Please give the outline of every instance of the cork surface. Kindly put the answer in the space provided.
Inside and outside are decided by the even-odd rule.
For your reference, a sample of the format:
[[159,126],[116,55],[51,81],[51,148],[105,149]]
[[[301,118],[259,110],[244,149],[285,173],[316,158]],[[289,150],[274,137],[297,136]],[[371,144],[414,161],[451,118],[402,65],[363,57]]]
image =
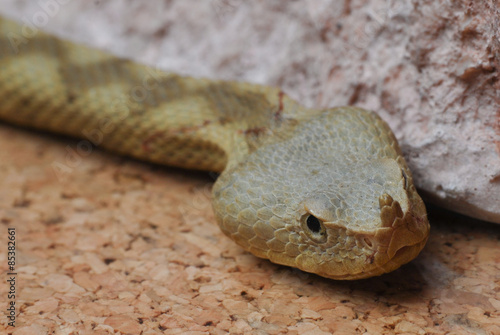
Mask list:
[[[499,334],[500,328],[500,227],[431,208],[429,214],[432,230],[428,245],[416,260],[391,274],[356,282],[337,282],[273,264],[255,257],[241,249],[219,231],[211,212],[210,191],[214,176],[206,174],[155,166],[82,146],[80,141],[25,130],[0,124],[0,265],[3,277],[0,283],[0,334],[5,326],[8,334],[227,334],[330,334],[440,334],[450,331],[454,334]],[[8,228],[16,228],[15,300],[8,299],[7,248]],[[15,301],[16,327],[7,327],[9,301]]]

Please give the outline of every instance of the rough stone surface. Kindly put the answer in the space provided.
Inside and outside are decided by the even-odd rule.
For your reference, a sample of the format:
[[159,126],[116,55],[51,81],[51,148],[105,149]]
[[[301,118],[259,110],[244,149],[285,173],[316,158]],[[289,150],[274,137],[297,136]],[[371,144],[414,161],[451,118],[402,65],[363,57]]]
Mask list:
[[127,2],[119,1],[39,1],[1,0],[3,12],[75,40],[111,50],[116,53],[169,70],[195,76],[249,81],[282,87],[287,93],[307,106],[324,107],[352,104],[376,111],[390,124],[397,136],[416,178],[417,185],[429,200],[453,210],[475,217],[500,223],[500,85],[498,81],[500,58],[500,10],[495,0],[462,2],[358,0],[342,2],[330,0],[245,2],[241,0]]

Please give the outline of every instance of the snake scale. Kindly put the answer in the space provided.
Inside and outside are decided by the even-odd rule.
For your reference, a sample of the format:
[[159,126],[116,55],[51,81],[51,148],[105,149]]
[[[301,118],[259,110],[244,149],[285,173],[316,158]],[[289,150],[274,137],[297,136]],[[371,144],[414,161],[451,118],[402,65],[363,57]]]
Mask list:
[[168,73],[80,45],[65,41],[6,19],[0,19],[0,119],[10,123],[85,139],[95,145],[121,154],[156,163],[186,168],[221,172],[212,190],[213,209],[221,230],[238,244],[256,256],[332,279],[358,279],[379,275],[393,270],[415,258],[424,246],[430,232],[425,207],[413,184],[412,177],[395,138],[388,125],[374,113],[353,107],[314,110],[303,107],[276,88],[246,83],[190,78]]

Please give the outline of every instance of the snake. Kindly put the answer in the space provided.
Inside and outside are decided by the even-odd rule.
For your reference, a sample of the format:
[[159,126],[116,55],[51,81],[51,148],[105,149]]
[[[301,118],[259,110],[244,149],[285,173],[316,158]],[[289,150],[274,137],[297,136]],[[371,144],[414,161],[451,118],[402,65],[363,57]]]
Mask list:
[[362,279],[390,272],[413,260],[425,246],[430,229],[425,206],[414,185],[412,175],[391,129],[376,113],[352,106],[321,109],[305,108],[276,87],[240,82],[187,77],[168,72],[53,36],[36,27],[0,18],[0,120],[15,125],[79,138],[84,143],[130,157],[158,164],[219,173],[212,189],[212,205],[216,220],[223,233],[255,256],[331,279],[346,280]]

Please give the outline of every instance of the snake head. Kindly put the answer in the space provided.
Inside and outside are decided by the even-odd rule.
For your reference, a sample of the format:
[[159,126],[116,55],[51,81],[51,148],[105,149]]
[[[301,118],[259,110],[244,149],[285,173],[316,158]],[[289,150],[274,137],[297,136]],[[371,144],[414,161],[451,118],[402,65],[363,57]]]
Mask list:
[[429,230],[425,207],[414,186],[411,174],[401,154],[394,136],[386,124],[374,114],[357,108],[341,108],[324,112],[318,117],[295,128],[293,136],[259,148],[243,161],[221,175],[214,186],[214,209],[221,229],[240,245],[257,256],[269,259],[273,262],[294,267],[329,278],[338,279],[361,279],[389,272],[414,259],[424,246],[428,238]]
[[379,187],[367,186],[371,190],[379,189],[380,197],[370,196],[372,205],[360,211],[355,209],[356,200],[349,196],[333,198],[325,194],[307,198],[303,203],[302,215],[299,219],[301,230],[296,231],[300,237],[297,246],[299,252],[295,259],[296,266],[306,271],[318,274],[322,276],[337,279],[360,279],[383,274],[394,270],[415,258],[424,246],[428,237],[429,227],[423,202],[416,193],[412,183],[410,187],[408,173],[400,169],[398,180],[397,163],[383,158],[382,162],[373,162],[377,170],[382,171],[380,164],[386,165],[386,181]]

